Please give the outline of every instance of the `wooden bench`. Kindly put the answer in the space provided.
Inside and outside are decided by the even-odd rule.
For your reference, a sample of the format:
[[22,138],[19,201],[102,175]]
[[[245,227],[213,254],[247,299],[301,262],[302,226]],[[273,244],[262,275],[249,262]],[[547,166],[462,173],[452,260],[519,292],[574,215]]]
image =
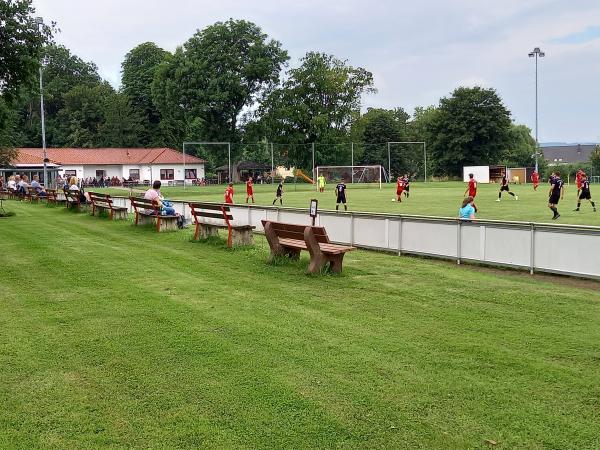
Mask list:
[[26,199],[32,203],[34,202],[38,204],[39,200],[43,198],[37,191],[36,189],[32,187],[28,187],[27,190]]
[[10,194],[9,193],[8,189],[0,189],[0,199],[5,200],[7,200],[8,199]]
[[80,192],[75,190],[65,190],[64,193],[66,200],[66,208],[70,209],[68,208],[76,207],[78,211],[81,210],[82,205],[81,202],[80,196]]
[[7,187],[8,199],[18,199],[18,194],[16,190],[17,189],[11,188],[9,187],[8,189]]
[[130,201],[135,213],[135,225],[142,224],[152,224],[155,220],[157,232],[178,230],[177,222],[178,220],[178,215],[166,215],[161,213],[160,208],[155,200],[147,200],[143,198],[134,197],[130,197]]
[[119,219],[127,220],[128,216],[128,208],[122,207],[114,206],[114,202],[110,195],[102,193],[88,192],[88,194],[91,206],[91,215],[99,214],[102,212],[108,212],[110,220]]
[[[219,228],[228,230],[228,239],[227,244],[229,248],[235,245],[251,245],[253,242],[253,235],[252,231],[256,227],[249,225],[232,225],[233,218],[229,205],[210,203],[189,202],[191,213],[194,218],[195,226],[194,240],[205,239],[209,237],[218,235]],[[212,222],[207,222],[206,219],[212,219]]]
[[329,269],[334,273],[341,273],[343,260],[345,253],[356,249],[354,247],[330,243],[328,236],[324,227],[291,224],[262,220],[265,234],[271,250],[269,261],[277,257],[286,255],[294,259],[298,259],[302,250],[307,250],[311,256],[307,271],[312,274],[320,273],[324,266],[329,263]]
[[47,201],[47,205],[57,205],[61,203],[65,202],[65,200],[61,198],[58,197],[58,194],[56,189],[47,189],[46,192],[47,194],[46,199]]

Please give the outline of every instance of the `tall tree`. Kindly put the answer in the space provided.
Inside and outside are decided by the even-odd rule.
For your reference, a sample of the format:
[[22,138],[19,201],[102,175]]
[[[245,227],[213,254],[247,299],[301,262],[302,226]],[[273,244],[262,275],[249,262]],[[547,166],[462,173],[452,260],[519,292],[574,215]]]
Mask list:
[[[289,70],[287,78],[281,87],[274,90],[259,109],[261,131],[269,140],[294,144],[318,142],[324,144],[338,143],[349,140],[350,127],[359,115],[362,95],[368,92],[375,92],[372,74],[366,69],[353,67],[331,55],[309,51],[301,61],[300,67]],[[343,160],[348,161],[348,155],[332,146],[318,146],[316,152],[317,164],[331,164]],[[310,168],[310,154],[299,147],[290,146],[290,157],[298,165]]]
[[8,164],[15,157],[15,152],[13,148],[17,143],[16,124],[17,119],[12,106],[20,91],[34,84],[40,61],[42,47],[51,40],[54,26],[40,25],[36,22],[33,16],[35,12],[31,0],[9,0],[0,2],[0,165]]
[[100,129],[104,122],[104,111],[106,99],[114,95],[114,89],[106,82],[96,85],[89,85],[81,84],[76,86],[64,95],[65,106],[58,113],[58,120],[63,121],[68,127],[68,134],[66,140],[65,145],[71,147],[95,147],[101,144],[101,140]]
[[[387,142],[397,142],[405,139],[407,123],[409,115],[401,108],[391,110],[376,108],[369,108],[366,113],[360,116],[355,122],[352,127],[352,141],[361,143],[363,148],[362,154],[360,160],[364,164],[381,164],[387,167]],[[398,146],[392,146],[391,149],[394,170],[400,170],[402,153],[398,151]]]
[[198,32],[159,67],[152,86],[153,100],[166,121],[167,126],[174,130],[184,124],[185,129],[191,125],[198,135],[192,137],[208,140],[238,141],[240,137],[240,123],[244,109],[254,106],[278,83],[280,71],[289,57],[279,42],[268,38],[257,25],[246,21],[232,19],[226,22],[218,22]]
[[509,130],[509,141],[507,146],[504,150],[501,157],[500,162],[511,167],[531,167],[536,150],[536,143],[531,134],[531,130],[525,125],[519,125],[512,123]]
[[122,64],[122,91],[129,97],[132,107],[142,115],[143,135],[141,144],[145,146],[161,146],[166,145],[167,137],[163,135],[160,125],[161,117],[152,97],[152,83],[160,64],[166,61],[169,53],[150,41],[137,46],[127,53]]
[[116,93],[107,97],[104,102],[102,109],[103,115],[103,123],[99,126],[98,133],[98,139],[99,145],[109,147],[139,147],[145,135],[144,131],[143,120],[138,110],[132,107],[128,97],[122,93]]
[[33,16],[35,12],[31,0],[10,0],[0,2],[0,94],[10,100],[15,96],[19,89],[34,82],[40,62],[42,47],[52,38],[53,26],[38,24]]
[[[97,67],[94,63],[84,61],[63,46],[50,45],[43,50],[45,55],[43,70],[46,131],[47,146],[63,146],[67,144],[68,137],[72,132],[70,119],[63,114],[59,117],[59,113],[65,106],[67,93],[77,86],[96,86],[102,83]],[[16,106],[19,116],[20,144],[26,146],[39,146],[41,142],[41,134],[39,100],[39,90],[36,85],[24,92]]]
[[510,144],[510,128],[511,124],[510,113],[504,105],[495,90],[478,87],[469,88],[459,87],[453,92],[451,97],[441,99],[436,119],[431,125],[433,142],[430,148],[433,159],[434,170],[438,174],[459,176],[464,165],[484,165],[496,163],[500,160],[502,153]]

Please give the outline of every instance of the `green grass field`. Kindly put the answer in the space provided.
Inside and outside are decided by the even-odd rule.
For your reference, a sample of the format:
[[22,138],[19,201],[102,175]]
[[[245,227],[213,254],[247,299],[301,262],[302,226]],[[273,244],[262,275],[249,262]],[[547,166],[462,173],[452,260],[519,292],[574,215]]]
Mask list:
[[[4,205],[17,216],[0,219],[0,448],[440,448],[484,448],[486,439],[498,442],[497,448],[600,448],[600,296],[599,283],[525,274],[359,250],[348,255],[343,276],[305,276],[306,260],[266,265],[268,251],[261,236],[252,248],[228,250],[222,241],[191,243],[191,230],[158,234],[151,229],[70,212],[64,209],[7,201]],[[414,204],[425,191],[416,186]]]
[[[383,185],[382,191],[376,186],[360,184],[348,185],[348,202],[350,210],[358,211],[381,212],[436,216],[456,217],[466,188],[465,183],[455,182],[432,182],[428,183],[411,183],[411,197],[401,203],[391,201],[395,196],[395,185]],[[549,186],[543,183],[535,193],[531,185],[511,185],[511,189],[519,196],[518,202],[504,192],[501,202],[496,202],[499,188],[497,184],[480,184],[476,203],[480,211],[476,218],[486,219],[513,220],[531,222],[552,222],[552,213],[547,206]],[[335,197],[332,185],[327,186],[328,190],[324,193],[316,193],[307,183],[295,184],[285,184],[284,206],[308,208],[311,197],[318,198],[320,209],[335,209]],[[594,213],[589,202],[583,203],[580,212],[573,211],[576,205],[576,186],[566,186],[564,199],[558,204],[561,217],[557,223],[591,225],[600,225],[600,212]],[[224,186],[172,188],[166,187],[162,189],[164,195],[173,200],[223,201]],[[276,187],[269,185],[256,185],[255,190],[255,201],[261,205],[270,205],[273,200]],[[237,204],[245,202],[245,185],[236,185],[234,200]],[[115,195],[127,195],[129,191],[121,189],[109,189]],[[600,203],[600,189],[597,199]],[[596,192],[593,184],[592,193]]]

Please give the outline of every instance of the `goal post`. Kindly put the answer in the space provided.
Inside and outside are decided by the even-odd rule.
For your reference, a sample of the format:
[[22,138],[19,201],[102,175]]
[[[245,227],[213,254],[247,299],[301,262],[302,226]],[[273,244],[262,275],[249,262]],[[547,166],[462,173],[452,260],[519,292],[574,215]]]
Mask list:
[[383,183],[388,181],[388,176],[383,165],[371,165],[365,166],[351,165],[349,166],[316,166],[316,185],[318,190],[318,181],[321,175],[325,178],[326,182],[330,183],[340,181],[352,183],[377,183],[380,190]]

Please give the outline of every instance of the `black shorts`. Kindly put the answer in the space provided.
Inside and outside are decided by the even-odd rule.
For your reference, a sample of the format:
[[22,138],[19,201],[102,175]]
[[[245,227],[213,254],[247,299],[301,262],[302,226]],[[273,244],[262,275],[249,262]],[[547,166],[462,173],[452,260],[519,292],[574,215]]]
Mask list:
[[505,191],[509,192],[507,191],[509,191],[509,186],[507,185],[503,186],[500,187],[500,192]]
[[579,197],[579,200],[591,200],[591,192],[588,190],[582,190]]
[[337,196],[336,204],[337,202],[337,204],[341,203],[346,204],[346,199],[345,195],[341,195],[343,196]]
[[407,192],[411,191],[410,190],[410,185],[405,185],[404,190]]
[[552,194],[549,199],[549,204],[557,205],[559,203],[560,197],[560,193],[556,194]]

